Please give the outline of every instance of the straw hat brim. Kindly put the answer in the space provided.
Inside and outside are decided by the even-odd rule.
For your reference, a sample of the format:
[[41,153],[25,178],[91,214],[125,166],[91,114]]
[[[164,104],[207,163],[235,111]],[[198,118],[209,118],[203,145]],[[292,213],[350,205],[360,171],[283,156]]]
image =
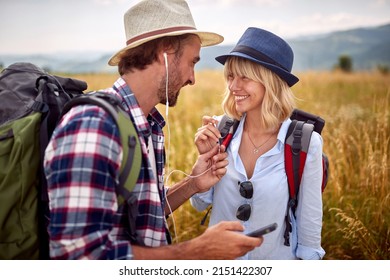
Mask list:
[[201,47],[216,45],[220,43],[225,39],[221,35],[211,32],[207,32],[190,29],[186,30],[183,30],[171,32],[164,33],[152,36],[146,37],[142,39],[133,42],[126,46],[116,53],[109,59],[108,64],[112,66],[117,66],[123,54],[128,50],[134,48],[143,44],[149,41],[159,38],[167,36],[176,36],[186,34],[191,34],[198,35],[201,41]]

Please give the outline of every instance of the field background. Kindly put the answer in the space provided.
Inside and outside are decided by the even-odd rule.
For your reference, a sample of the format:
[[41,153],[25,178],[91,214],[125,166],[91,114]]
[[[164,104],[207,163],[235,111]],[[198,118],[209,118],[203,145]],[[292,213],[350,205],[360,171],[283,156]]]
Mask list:
[[[330,178],[326,189],[323,194],[324,210],[322,238],[322,245],[326,252],[325,259],[363,259],[367,260],[390,259],[390,179],[389,175],[390,157],[390,76],[377,73],[308,72],[297,74],[302,81],[292,88],[297,97],[300,108],[321,116],[327,121],[323,132],[324,150],[330,161]],[[165,146],[169,151],[169,171],[178,169],[189,173],[197,155],[193,142],[195,132],[200,125],[202,115],[222,114],[221,103],[224,86],[222,71],[202,71],[197,73],[195,86],[185,87],[181,92],[178,105],[169,111],[170,136],[165,128],[166,139],[170,138],[170,144]],[[205,213],[196,213],[187,201],[169,220],[175,242],[188,240],[202,233],[206,227],[199,224]],[[93,74],[89,75],[72,75],[88,82],[90,91],[110,87],[118,76],[110,74]],[[175,172],[168,178],[171,183],[183,178],[182,173]],[[163,115],[165,110],[162,105],[161,110]],[[173,226],[173,219],[177,227]]]

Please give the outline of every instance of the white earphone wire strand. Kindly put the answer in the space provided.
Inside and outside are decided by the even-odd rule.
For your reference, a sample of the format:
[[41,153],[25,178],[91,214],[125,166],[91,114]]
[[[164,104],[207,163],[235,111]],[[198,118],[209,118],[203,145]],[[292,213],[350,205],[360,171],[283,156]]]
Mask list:
[[[165,186],[167,186],[170,175],[175,172],[179,172],[190,178],[195,178],[203,175],[208,172],[211,168],[210,166],[208,169],[201,173],[197,175],[191,175],[184,172],[180,170],[174,170],[170,172],[169,173],[170,163],[169,159],[170,157],[170,129],[168,113],[169,109],[168,88],[169,81],[168,66],[167,54],[164,52],[163,54],[164,58],[166,73],[166,117],[167,131],[168,137],[166,155],[166,174],[168,174],[166,178],[165,179]],[[173,212],[168,200],[166,198],[166,203],[169,209],[170,215],[172,217],[172,221],[176,240],[176,242],[180,242],[179,241],[177,233],[175,221]]]

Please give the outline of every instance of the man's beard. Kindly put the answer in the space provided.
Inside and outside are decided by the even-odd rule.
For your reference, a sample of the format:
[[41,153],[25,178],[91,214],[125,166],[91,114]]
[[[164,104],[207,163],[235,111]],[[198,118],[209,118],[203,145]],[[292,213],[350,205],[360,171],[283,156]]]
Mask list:
[[172,107],[176,105],[180,90],[184,85],[181,85],[180,80],[181,80],[178,74],[170,72],[169,75],[168,88],[168,92],[167,94],[166,91],[166,78],[165,78],[160,82],[160,86],[158,91],[158,95],[159,101],[160,103],[165,105],[167,101],[166,99],[168,94],[168,96],[169,106]]

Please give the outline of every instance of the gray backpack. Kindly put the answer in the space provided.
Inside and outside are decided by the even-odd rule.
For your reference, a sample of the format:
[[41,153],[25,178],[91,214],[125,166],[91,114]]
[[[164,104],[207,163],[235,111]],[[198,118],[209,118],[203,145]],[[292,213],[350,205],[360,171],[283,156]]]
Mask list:
[[56,126],[62,115],[73,106],[85,104],[92,104],[104,108],[115,120],[119,128],[124,154],[121,166],[120,181],[117,191],[119,202],[132,209],[132,216],[136,215],[135,211],[134,200],[131,196],[131,191],[137,180],[141,164],[141,153],[137,133],[127,114],[120,106],[120,102],[113,96],[94,94],[84,94],[83,91],[87,89],[87,84],[79,80],[51,75],[31,63],[14,63],[0,73],[0,206],[0,259],[49,259],[49,243],[47,229],[50,215],[48,205],[47,183],[43,171],[43,160],[45,149]]

